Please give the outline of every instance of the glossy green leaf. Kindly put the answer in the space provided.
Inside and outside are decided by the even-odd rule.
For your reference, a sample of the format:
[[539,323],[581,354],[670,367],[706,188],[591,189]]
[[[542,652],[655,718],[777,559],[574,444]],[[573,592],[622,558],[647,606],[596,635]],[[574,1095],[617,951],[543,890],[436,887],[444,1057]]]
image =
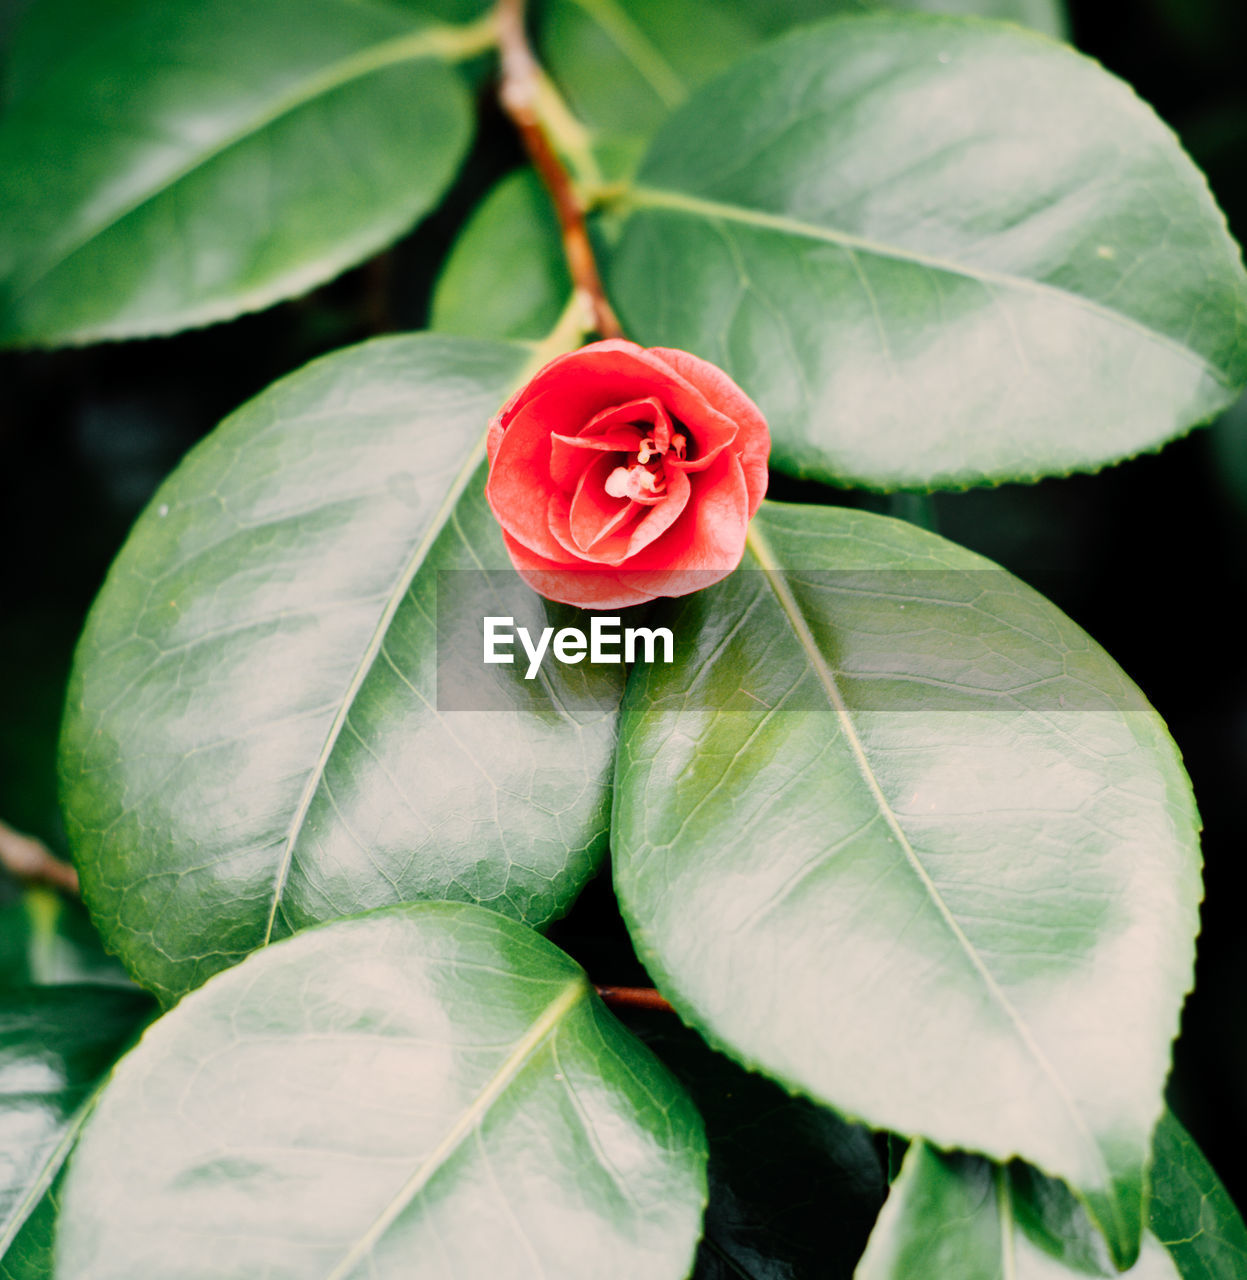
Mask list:
[[1237,1280],[1247,1274],[1247,1228],[1217,1176],[1185,1129],[1170,1112],[1164,1113],[1154,1137],[1154,1159],[1149,1217],[1151,1229],[1171,1254],[1183,1280]]
[[798,475],[881,488],[950,487],[1091,469],[1160,445],[1231,403],[1247,379],[1247,275],[1205,183],[1169,131],[1129,88],[1068,48],[1010,26],[918,15],[870,15],[834,20],[773,43],[697,94],[659,134],[623,207],[631,210],[608,277],[613,298],[630,335],[643,344],[683,347],[724,367],[757,401],[771,422],[773,465]]
[[59,1195],[64,1172],[63,1168],[50,1189],[45,1193],[0,1258],[0,1280],[49,1280],[53,1270],[55,1226],[60,1204]]
[[[975,1156],[941,1154],[920,1141],[911,1146],[856,1274],[857,1280],[1018,1280],[1079,1280],[1086,1277],[1114,1277],[1120,1274],[1103,1253],[1102,1243],[1069,1193],[1058,1183],[1038,1177],[1024,1167],[1002,1168]],[[1151,1233],[1145,1233],[1138,1261],[1124,1274],[1132,1280],[1180,1280],[1172,1259]]]
[[790,1095],[764,1077],[746,1072],[732,1060],[709,1049],[702,1039],[665,1012],[650,1015],[632,1012],[621,1016],[625,1022],[682,1082],[704,1119],[709,1147],[709,1201],[694,1280],[793,1280],[798,1277],[816,1277],[820,1280],[850,1280],[883,1200],[887,1185],[872,1135],[824,1108]]
[[718,3],[710,5],[694,0],[551,0],[543,7],[542,50],[549,69],[578,116],[603,135],[648,136],[687,95],[691,89],[745,54],[756,44],[761,34],[743,5]]
[[680,639],[675,664],[633,668],[621,718],[612,841],[617,893],[642,961],[683,1017],[732,1055],[868,1124],[1005,1159],[1017,1154],[1077,1187],[1122,1261],[1131,1258],[1142,1222],[1144,1172],[1183,995],[1190,988],[1200,886],[1197,817],[1177,751],[1158,717],[1107,655],[1047,601],[989,562],[911,525],[860,511],[764,504],[742,569],[722,584],[667,606],[660,617]]
[[12,99],[0,124],[0,169],[8,176],[0,200],[0,341],[57,345],[166,332],[227,318],[306,291],[393,241],[433,204],[450,181],[470,139],[469,95],[449,61],[482,46],[481,32],[435,26],[409,10],[340,0],[45,0],[34,7],[13,56]]
[[447,23],[464,24],[485,16],[494,0],[354,0],[354,2],[364,4],[380,2],[415,11],[420,14],[433,17]]
[[131,982],[118,962],[105,953],[82,905],[44,887],[29,887],[14,901],[0,907],[0,988],[29,985],[84,983],[130,986]]
[[[1118,1275],[1078,1205],[1063,1186],[1016,1164],[1006,1170],[974,1157],[940,1154],[921,1143],[915,1144],[877,1226],[858,1274],[860,1280],[941,1280],[954,1273],[960,1280],[1058,1280],[1062,1277],[1112,1277]],[[1156,1131],[1148,1230],[1139,1262],[1125,1274],[1134,1280],[1235,1280],[1247,1273],[1247,1231],[1215,1174],[1176,1118],[1166,1110]]]
[[460,234],[437,283],[432,302],[430,328],[446,332],[485,338],[539,339],[553,329],[571,294],[571,282],[563,257],[560,232],[551,201],[533,170],[521,169],[501,181],[482,202]]
[[891,8],[943,14],[975,16],[1013,21],[1058,38],[1064,38],[1069,33],[1063,0],[892,0],[886,6]]
[[[710,6],[701,0],[551,0],[543,7],[542,48],[551,70],[576,112],[601,136],[649,136],[692,90],[745,55],[763,40],[797,25],[840,14],[867,11],[881,6],[873,0],[719,0]],[[887,8],[975,14],[1024,22],[1057,36],[1066,28],[1059,0],[894,0]]]
[[672,1078],[598,1001],[577,964],[532,931],[469,904],[434,903],[399,907],[324,927],[273,947],[206,985],[158,1023],[119,1066],[71,1161],[58,1231],[57,1276],[69,1280],[159,1280],[262,1275],[271,1280],[415,1280],[528,1274],[570,1280],[682,1280],[691,1264],[705,1199],[705,1141],[698,1114]]
[[[436,629],[438,576],[510,563],[483,495],[485,426],[535,353],[524,346],[423,335],[379,340],[320,360],[245,405],[193,451],[152,500],[120,554],[89,617],[71,680],[61,759],[66,821],[86,900],[107,942],[139,981],[168,1001],[271,939],[316,922],[407,899],[448,898],[481,902],[537,926],[562,913],[597,868],[605,843],[620,668],[559,666],[528,683],[518,666],[478,667],[480,685],[498,691],[504,711],[447,711],[438,704],[438,649],[454,645]],[[561,609],[523,589],[533,608],[557,618]]]
[[38,1208],[39,1222],[23,1233],[23,1226],[42,1203],[93,1103],[102,1077],[151,1010],[151,1001],[137,991],[115,991],[97,987],[67,987],[0,991],[0,1275],[24,1276],[42,1251],[37,1241],[45,1239],[48,1209]]

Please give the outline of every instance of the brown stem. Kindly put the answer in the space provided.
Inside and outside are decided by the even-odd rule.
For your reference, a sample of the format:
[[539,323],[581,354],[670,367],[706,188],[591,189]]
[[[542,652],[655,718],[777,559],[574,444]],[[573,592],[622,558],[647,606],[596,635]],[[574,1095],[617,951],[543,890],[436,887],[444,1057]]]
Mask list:
[[79,891],[78,876],[73,867],[57,858],[39,841],[21,834],[0,820],[0,865],[17,878],[30,883],[45,883],[76,895]]
[[671,1005],[659,992],[651,988],[598,986],[594,989],[607,1006],[626,1007],[673,1012]]
[[500,102],[515,126],[533,164],[552,200],[560,225],[564,250],[574,287],[591,308],[596,331],[604,338],[623,337],[621,326],[605,294],[586,226],[586,208],[569,174],[552,145],[538,110],[541,70],[530,47],[525,30],[525,0],[498,0],[497,25],[501,62]]

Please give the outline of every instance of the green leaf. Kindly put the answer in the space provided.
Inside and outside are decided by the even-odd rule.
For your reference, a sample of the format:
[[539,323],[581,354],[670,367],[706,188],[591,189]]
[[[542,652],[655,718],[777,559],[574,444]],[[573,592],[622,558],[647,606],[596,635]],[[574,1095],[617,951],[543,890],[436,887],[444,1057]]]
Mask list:
[[1057,38],[1065,38],[1068,33],[1068,24],[1062,0],[891,0],[887,7],[892,8],[944,14],[957,14],[1000,19],[1020,23]]
[[[941,1280],[955,1273],[960,1280],[1057,1280],[1061,1277],[1109,1277],[1118,1275],[1068,1189],[1019,1164],[1003,1170],[975,1157],[940,1154],[920,1142],[913,1147],[873,1235],[858,1280]],[[1156,1131],[1149,1223],[1140,1260],[1127,1274],[1134,1280],[1236,1280],[1247,1272],[1247,1231],[1215,1174],[1175,1117],[1166,1110]]]
[[[1084,1277],[1112,1277],[1120,1274],[1103,1254],[1102,1244],[1069,1194],[1059,1183],[1038,1177],[1021,1165],[1006,1169],[974,1156],[941,1154],[922,1142],[911,1146],[856,1274],[857,1280],[965,1280],[1073,1280]],[[1132,1280],[1179,1280],[1173,1261],[1152,1234],[1146,1232],[1138,1262],[1125,1273]]]
[[45,887],[28,887],[15,901],[0,907],[0,988],[33,984],[96,983],[127,986],[132,985],[120,965],[104,951],[83,906]]
[[[438,701],[439,653],[453,651],[456,637],[438,635],[438,592],[475,586],[478,566],[510,566],[497,523],[484,500],[484,432],[490,419],[537,353],[518,345],[420,335],[379,340],[319,360],[241,408],[195,449],[153,498],[112,568],[85,628],[71,680],[60,760],[66,821],[86,900],[107,943],[141,983],[170,1001],[269,940],[317,922],[400,901],[442,897],[481,902],[528,924],[542,925],[566,910],[604,853],[620,668],[559,666],[529,683],[520,666],[476,667],[474,674],[507,708],[488,714],[444,709]],[[516,582],[526,606],[550,620],[568,614]]]
[[744,5],[718,3],[710,6],[697,0],[552,0],[543,7],[542,50],[550,71],[579,117],[605,136],[649,136],[694,87],[750,51],[761,36]]
[[649,1015],[631,1012],[622,1019],[669,1068],[688,1091],[705,1122],[709,1147],[709,1202],[694,1280],[790,1280],[794,1277],[816,1277],[820,1280],[850,1280],[883,1200],[886,1182],[871,1134],[827,1109],[791,1096],[763,1077],[748,1073],[726,1057],[709,1049],[702,1040],[665,1012]]
[[683,1017],[731,1055],[868,1124],[1005,1159],[1019,1155],[1077,1188],[1122,1262],[1131,1259],[1142,1224],[1144,1172],[1183,995],[1190,988],[1200,886],[1197,819],[1187,778],[1162,722],[1107,654],[1047,601],[984,559],[904,522],[847,509],[763,505],[743,568],[720,585],[669,605],[659,616],[680,640],[674,664],[633,668],[621,718],[612,836],[616,889],[641,960]]
[[46,0],[34,8],[16,49],[10,76],[14,94],[0,126],[0,166],[10,177],[0,201],[0,341],[50,345],[162,333],[224,319],[306,291],[393,241],[436,201],[458,167],[470,137],[470,103],[461,79],[448,62],[482,47],[481,31],[433,26],[411,11],[341,0]]
[[50,1189],[45,1193],[0,1258],[0,1280],[48,1280],[53,1272],[55,1226],[60,1204],[60,1188],[64,1173],[63,1167]]
[[[725,0],[709,6],[701,0],[551,0],[543,8],[542,47],[546,61],[577,114],[602,138],[649,137],[695,88],[745,55],[763,40],[797,25],[839,14],[867,11],[880,7],[872,0]],[[1059,0],[895,0],[888,8],[968,13],[1022,21],[1056,36],[1064,35],[1065,23]]]
[[1149,1226],[1171,1254],[1184,1280],[1237,1280],[1247,1274],[1247,1228],[1219,1179],[1192,1139],[1171,1112],[1166,1111],[1155,1132]]
[[571,281],[563,257],[559,226],[549,197],[532,169],[521,169],[501,181],[482,202],[460,234],[438,280],[432,302],[431,329],[483,338],[539,339],[552,330],[571,296]]
[[758,402],[772,425],[774,466],[798,475],[881,488],[951,487],[1091,469],[1159,445],[1230,404],[1247,379],[1247,275],[1204,181],[1167,128],[1124,85],[1072,50],[1014,27],[930,16],[871,15],[834,20],[773,43],[696,95],[659,135],[621,207],[631,210],[609,273],[612,295],[629,334],[644,344],[683,347],[724,367]]
[[[381,2],[412,10],[427,17],[434,17],[444,22],[464,24],[484,16],[491,7],[493,0],[380,0]],[[377,0],[354,0],[355,3],[367,4],[380,2]]]
[[601,1005],[577,965],[534,932],[471,905],[438,903],[399,907],[320,928],[259,954],[189,997],[148,1032],[138,1049],[120,1064],[70,1163],[58,1233],[58,1276],[71,1280],[161,1280],[210,1275],[326,1280],[513,1275],[681,1280],[690,1266],[705,1199],[705,1147],[700,1118],[675,1081]]
[[[36,1241],[46,1235],[46,1227],[32,1222],[29,1233],[21,1229],[43,1201],[93,1103],[100,1080],[150,1011],[150,1001],[139,992],[65,986],[54,989],[0,991],[0,1149],[5,1155],[0,1162],[0,1274],[23,1275],[31,1260],[42,1252]],[[46,1223],[47,1210],[38,1209],[40,1223]]]

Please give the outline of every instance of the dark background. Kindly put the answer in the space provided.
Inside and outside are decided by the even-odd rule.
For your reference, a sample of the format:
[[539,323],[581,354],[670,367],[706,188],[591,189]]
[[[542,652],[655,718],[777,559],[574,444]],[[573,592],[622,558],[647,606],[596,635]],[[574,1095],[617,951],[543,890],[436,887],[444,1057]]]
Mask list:
[[[0,817],[65,850],[55,795],[54,756],[64,681],[82,618],[134,516],[184,451],[231,409],[313,356],[390,328],[421,327],[433,276],[462,218],[495,179],[519,160],[513,139],[485,94],[483,126],[470,162],[442,208],[394,250],[308,297],[238,321],[177,337],[57,352],[0,354]],[[1186,1005],[1170,1099],[1241,1205],[1247,1201],[1247,1025],[1247,931],[1240,928],[1239,866],[1247,841],[1247,662],[1235,603],[1247,599],[1247,405],[1241,404],[1214,427],[1102,474],[934,498],[938,531],[994,558],[1049,595],[1112,653],[1166,719],[1185,757],[1205,824],[1206,889],[1196,991]],[[1247,7],[1242,0],[1138,0],[1129,6],[1070,0],[1074,42],[1134,85],[1175,129],[1204,170],[1240,241],[1247,236]],[[600,982],[635,980],[606,887],[598,884],[558,934]],[[829,498],[776,480],[773,496]],[[0,42],[19,4],[0,0]],[[0,880],[0,902],[13,889]]]

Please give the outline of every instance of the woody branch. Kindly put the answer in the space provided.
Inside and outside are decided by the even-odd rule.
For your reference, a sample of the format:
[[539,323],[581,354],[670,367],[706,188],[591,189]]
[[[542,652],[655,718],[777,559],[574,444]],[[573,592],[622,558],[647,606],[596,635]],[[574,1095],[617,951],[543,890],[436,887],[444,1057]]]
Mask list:
[[587,229],[585,204],[553,144],[539,112],[542,71],[530,47],[525,28],[525,0],[499,0],[496,13],[501,63],[500,102],[516,128],[530,158],[553,203],[560,226],[564,251],[574,286],[592,315],[594,328],[604,338],[622,337],[621,326],[606,296]]
[[73,867],[57,858],[39,841],[21,834],[0,820],[0,866],[17,878],[26,882],[47,884],[75,894],[79,891],[78,876]]
[[649,988],[598,986],[594,988],[604,1003],[612,1007],[627,1007],[672,1012],[672,1006],[657,990]]

